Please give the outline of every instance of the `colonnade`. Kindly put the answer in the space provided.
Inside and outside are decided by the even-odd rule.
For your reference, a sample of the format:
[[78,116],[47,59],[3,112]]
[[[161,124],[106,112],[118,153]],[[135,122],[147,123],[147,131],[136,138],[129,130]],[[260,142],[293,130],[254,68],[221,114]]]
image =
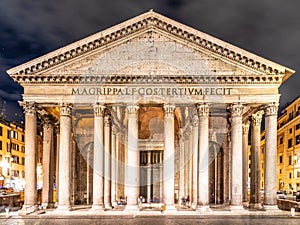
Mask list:
[[[105,105],[97,103],[93,106],[94,114],[94,120],[93,197],[92,210],[103,210],[107,208],[111,208],[119,194],[120,189],[117,181],[124,179],[124,188],[123,193],[127,201],[126,210],[138,210],[139,184],[139,166],[138,131],[139,105],[127,105],[128,118],[126,143],[124,140],[124,164],[118,164],[116,159],[120,151],[119,138],[117,128],[113,128],[109,115],[105,114]],[[210,105],[205,103],[198,103],[197,108],[197,114],[193,115],[190,125],[185,129],[179,128],[180,173],[179,184],[179,200],[184,196],[190,195],[191,204],[194,209],[209,210],[209,117]],[[224,196],[228,196],[232,210],[243,210],[243,202],[247,201],[246,189],[248,182],[246,178],[248,171],[248,140],[249,123],[243,123],[243,105],[238,103],[229,105],[231,125],[230,130],[229,152],[227,156],[227,160],[224,164],[224,175],[229,183],[224,185]],[[65,103],[60,105],[60,112],[58,146],[58,178],[57,183],[59,188],[57,210],[69,210],[71,206],[70,201],[71,166],[72,104]],[[277,148],[276,144],[277,122],[277,104],[271,103],[263,107],[265,116],[266,143],[265,148],[264,167],[265,173],[269,175],[264,177],[264,207],[271,209],[276,209],[276,166]],[[174,194],[175,190],[175,138],[174,117],[175,105],[164,104],[164,140],[163,179],[162,183],[163,201],[166,205],[167,210],[175,210]],[[24,207],[36,205],[36,131],[37,121],[35,103],[26,101],[23,105],[25,112],[25,177],[26,181]],[[255,207],[260,207],[258,202],[259,188],[259,157],[261,112],[257,112],[251,116],[251,143],[251,173],[251,194],[250,203]],[[45,122],[44,129],[44,163],[43,167],[44,173],[43,204],[51,203],[52,193],[51,185],[53,185],[50,178],[53,174],[52,161],[54,157],[49,142],[53,140],[53,126]],[[121,165],[124,172],[123,178],[119,173]]]

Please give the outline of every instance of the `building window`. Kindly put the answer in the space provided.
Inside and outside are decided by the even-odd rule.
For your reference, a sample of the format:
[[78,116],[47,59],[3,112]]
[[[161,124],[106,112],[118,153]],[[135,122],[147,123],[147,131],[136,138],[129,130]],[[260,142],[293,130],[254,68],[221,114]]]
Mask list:
[[262,163],[262,169],[264,169],[264,163]]
[[292,165],[292,156],[290,154],[289,159],[289,165]]
[[295,142],[296,145],[300,144],[300,135],[297,135],[296,138],[296,144]]
[[0,127],[0,136],[3,136],[3,129],[4,128]]
[[282,155],[280,155],[279,158],[279,162],[281,165],[282,161]]
[[291,180],[292,176],[292,173],[289,173],[289,177]]
[[22,146],[21,149],[24,154],[25,152],[25,146]]
[[2,141],[0,141],[0,150],[3,150],[2,143]]
[[20,141],[25,142],[25,138],[23,134],[22,135],[22,140]]
[[297,124],[295,128],[296,130],[300,129],[300,123],[298,124]]
[[282,135],[279,139],[279,144],[283,144],[283,138]]
[[279,173],[282,174],[282,169],[281,170],[280,168]]
[[297,171],[297,178],[300,178],[300,171]]
[[292,128],[290,128],[289,131],[290,135],[292,132]]
[[264,153],[264,145],[261,150],[262,152],[263,155]]
[[288,148],[291,148],[292,146],[292,138],[288,140]]

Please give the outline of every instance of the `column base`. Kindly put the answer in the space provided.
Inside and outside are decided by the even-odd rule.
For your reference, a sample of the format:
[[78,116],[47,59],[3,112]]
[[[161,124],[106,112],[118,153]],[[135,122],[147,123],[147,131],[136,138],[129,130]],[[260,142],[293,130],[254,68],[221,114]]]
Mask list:
[[241,213],[246,211],[245,210],[243,206],[244,205],[230,205],[230,208],[231,212]]
[[282,212],[281,211],[278,207],[278,205],[263,205],[263,207],[266,211],[274,213]]
[[261,204],[259,203],[250,203],[248,207],[251,209],[254,209],[259,210],[263,208]]
[[192,203],[191,206],[192,209],[195,210],[197,209],[197,203]]
[[247,201],[244,201],[242,204],[244,205],[242,206],[248,208],[249,206],[249,202]]
[[69,213],[71,210],[72,209],[70,205],[58,205],[55,211],[53,212],[61,214],[62,212],[62,214],[65,213]]
[[107,210],[111,210],[112,208],[112,207],[111,203],[105,203],[105,209]]
[[92,205],[92,208],[89,210],[95,212],[97,211],[100,211],[101,212],[105,210],[105,209],[103,205]]
[[172,213],[177,212],[177,210],[175,206],[173,205],[164,205],[166,206],[162,205],[161,208],[161,212],[168,213]]
[[211,212],[211,210],[209,206],[210,205],[197,205],[196,210],[198,213],[202,214],[206,213]]
[[136,212],[140,211],[139,207],[137,206],[139,205],[126,205],[125,209],[123,210],[126,212]]
[[36,206],[38,205],[23,205],[22,209],[18,211],[18,215],[22,216],[30,214],[36,211],[38,207]]

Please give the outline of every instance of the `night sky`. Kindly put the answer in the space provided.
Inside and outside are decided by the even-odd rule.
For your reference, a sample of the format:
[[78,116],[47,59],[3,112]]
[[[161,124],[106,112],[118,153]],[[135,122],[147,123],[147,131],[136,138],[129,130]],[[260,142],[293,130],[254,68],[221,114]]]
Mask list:
[[7,101],[7,120],[17,120],[16,114],[22,114],[21,109],[17,107],[17,101],[21,100],[22,88],[9,77],[6,70],[97,32],[143,13],[151,9],[166,16],[258,55],[297,71],[290,79],[281,86],[280,91],[282,95],[280,105],[282,107],[296,98],[300,93],[299,85],[300,81],[300,32],[300,0],[294,0],[109,0],[53,0],[49,1],[31,0],[0,0],[0,96]]

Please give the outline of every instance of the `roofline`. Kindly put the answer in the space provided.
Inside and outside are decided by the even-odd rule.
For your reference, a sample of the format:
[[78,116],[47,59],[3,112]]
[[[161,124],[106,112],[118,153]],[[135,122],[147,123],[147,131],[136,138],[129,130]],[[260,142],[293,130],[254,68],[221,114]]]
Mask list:
[[[84,54],[99,47],[104,46],[100,44],[98,47],[92,46],[91,50],[89,44],[91,43],[102,40],[106,41],[105,37],[109,37],[117,32],[124,31],[125,35],[134,32],[138,25],[147,27],[148,26],[152,26],[163,29],[180,37],[193,41],[201,47],[203,47],[224,56],[237,61],[255,69],[265,70],[268,73],[272,73],[272,71],[278,72],[283,75],[283,83],[296,72],[295,71],[286,67],[254,54],[219,39],[164,16],[151,10],[99,32],[50,52],[6,71],[9,75],[22,74],[28,74],[25,72],[34,73],[61,63],[74,57],[70,54],[75,52],[75,58],[77,55],[77,51],[80,47],[80,54]],[[51,60],[58,57],[58,63],[51,64]],[[193,40],[188,37],[194,34],[194,39],[199,38],[199,40]],[[187,35],[187,38],[183,35]]]

